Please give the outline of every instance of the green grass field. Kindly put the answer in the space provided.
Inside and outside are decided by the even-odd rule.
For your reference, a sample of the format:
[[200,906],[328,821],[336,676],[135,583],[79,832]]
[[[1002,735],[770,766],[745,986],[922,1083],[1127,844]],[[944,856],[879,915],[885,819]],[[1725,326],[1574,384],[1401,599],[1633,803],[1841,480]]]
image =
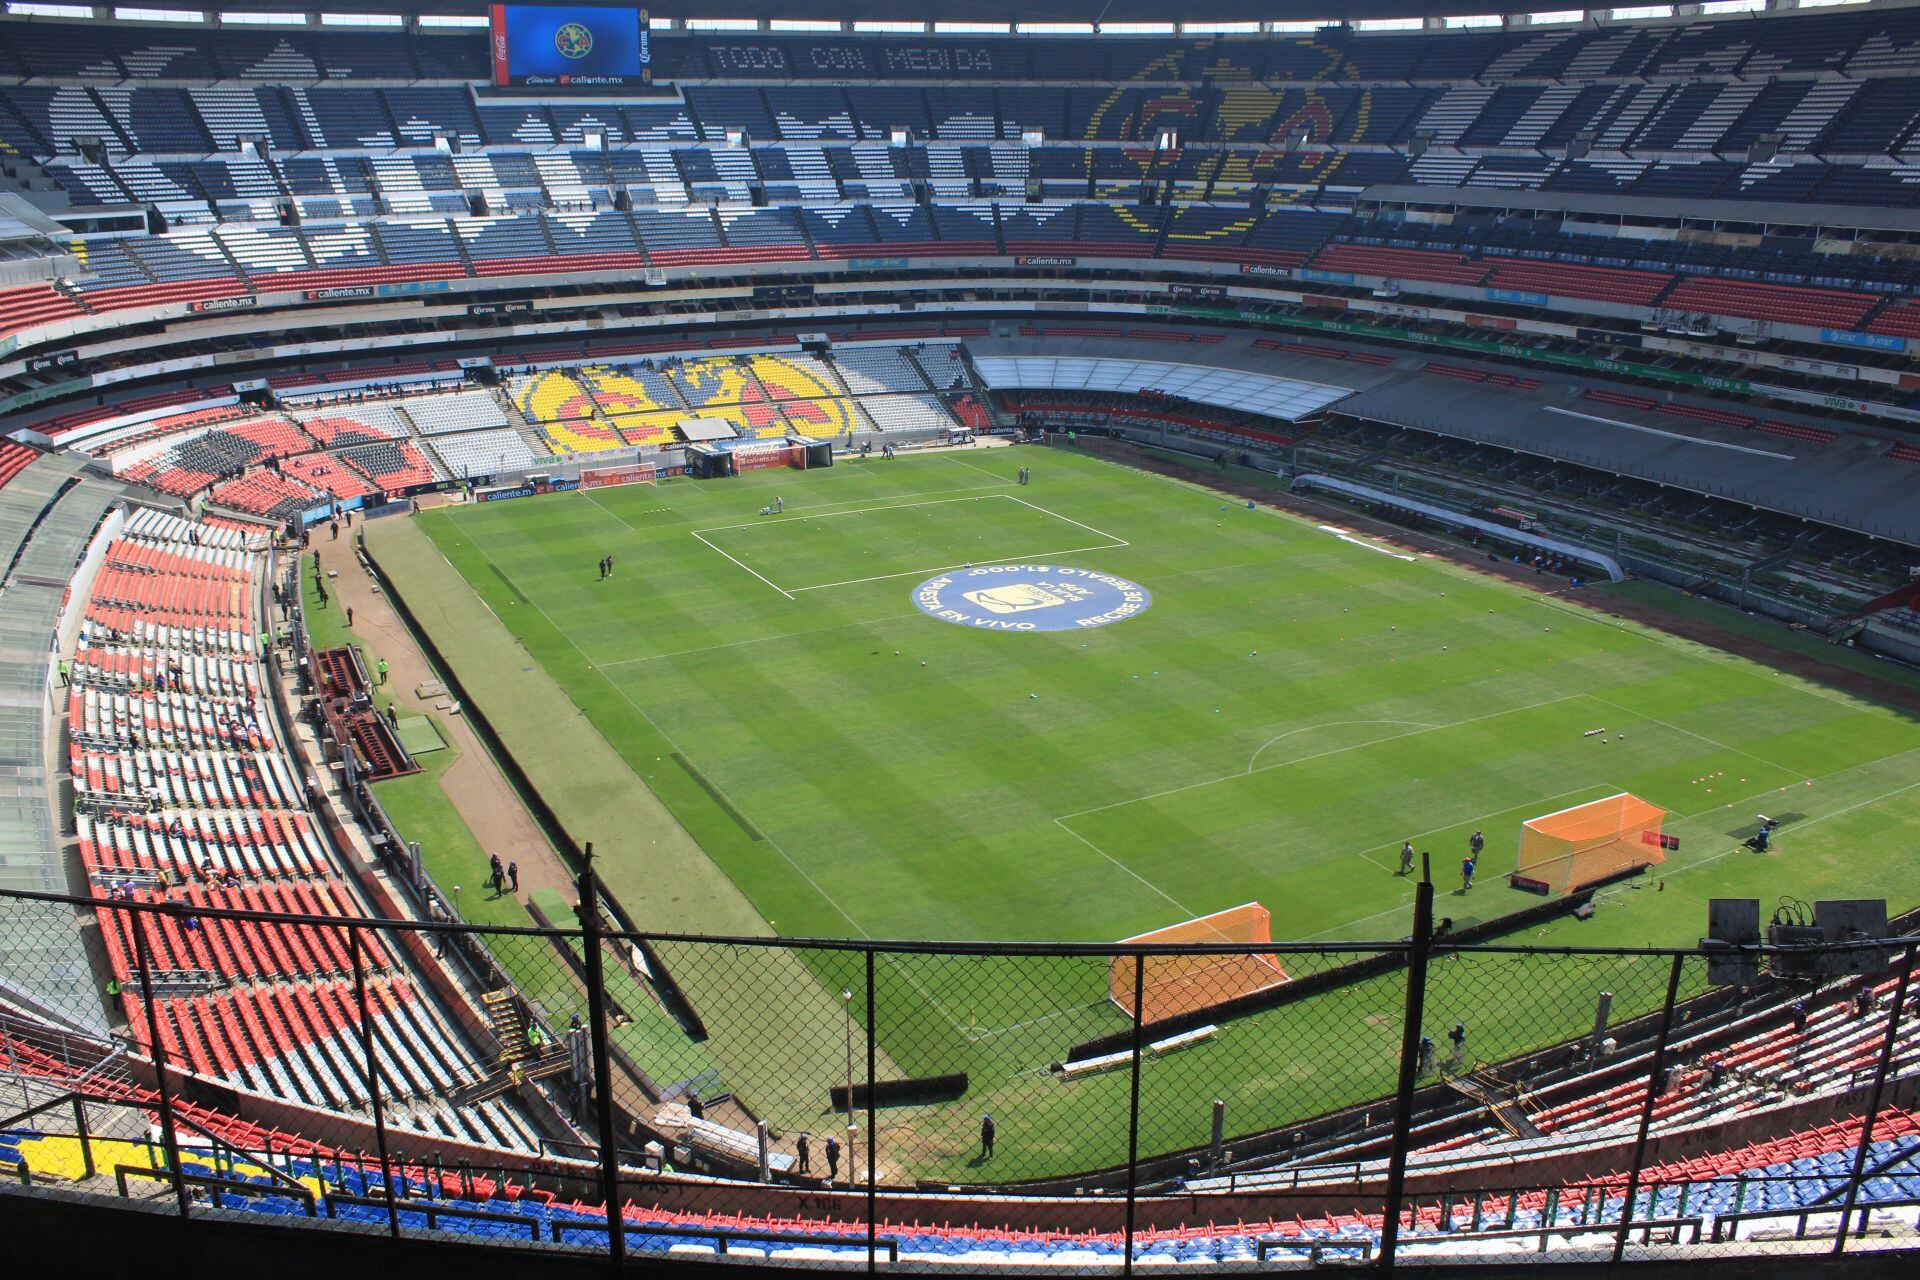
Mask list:
[[[1466,924],[1538,902],[1505,886],[1521,819],[1627,789],[1669,809],[1682,849],[1652,875],[1606,891],[1594,920],[1552,924],[1519,940],[1584,945],[1690,944],[1702,931],[1709,896],[1887,896],[1896,910],[1919,902],[1920,727],[1905,715],[1429,558],[1409,560],[1305,522],[1071,453],[987,450],[708,483],[679,482],[429,512],[381,553],[389,575],[464,678],[552,677],[567,711],[505,713],[513,750],[589,760],[605,792],[645,783],[698,844],[698,855],[648,862],[648,831],[595,828],[596,795],[575,802],[583,835],[598,839],[608,883],[663,927],[741,930],[737,913],[708,920],[690,887],[719,869],[775,932],[790,936],[1109,941],[1250,900],[1270,907],[1276,939],[1358,940],[1404,936],[1412,888],[1390,872],[1402,838],[1433,854],[1442,912]],[[1026,1175],[1101,1163],[1113,1157],[1114,1080],[1058,1085],[1032,1074],[1076,1040],[1125,1025],[1105,996],[1104,962],[887,959],[879,1043],[901,1071],[973,1073],[965,1105],[895,1117],[900,1166],[966,1177],[969,1127],[983,1108],[1015,1115]],[[1151,1067],[1147,1088],[1229,1099],[1236,1131],[1287,1121],[1382,1089],[1397,1032],[1398,980],[1363,984],[1236,1024],[1216,1042]],[[947,566],[1019,559],[1116,573],[1152,591],[1151,610],[1108,628],[1051,634],[989,634],[925,617],[909,598],[918,581]],[[1597,984],[1655,999],[1660,976],[1622,959],[1619,973],[1501,975],[1437,984],[1431,1017],[1473,1016],[1476,1054],[1488,1058],[1582,1030]],[[816,1078],[771,1112],[780,1124],[818,1126],[808,1106],[840,1068],[824,1049],[779,1071]],[[1143,1150],[1204,1140],[1204,1105],[1157,1108]],[[751,979],[689,950],[690,985],[751,1010]],[[735,1080],[770,1077],[745,1037],[715,1050]],[[1489,845],[1473,892],[1455,893],[1467,834],[1480,827]],[[1759,810],[1788,818],[1769,857],[1740,848]],[[823,985],[842,985],[844,957],[813,958]],[[487,608],[447,586],[449,562]],[[600,582],[595,562],[610,553],[616,576]],[[785,514],[756,515],[777,493]]]

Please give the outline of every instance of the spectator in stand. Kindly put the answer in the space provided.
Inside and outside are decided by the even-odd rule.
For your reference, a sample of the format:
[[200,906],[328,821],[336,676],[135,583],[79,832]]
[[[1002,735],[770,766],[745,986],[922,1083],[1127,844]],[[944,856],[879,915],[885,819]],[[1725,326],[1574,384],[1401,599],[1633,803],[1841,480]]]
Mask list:
[[1808,1012],[1805,1000],[1796,1000],[1791,1007],[1793,1027],[1795,1033],[1802,1035],[1806,1032],[1809,1020]]

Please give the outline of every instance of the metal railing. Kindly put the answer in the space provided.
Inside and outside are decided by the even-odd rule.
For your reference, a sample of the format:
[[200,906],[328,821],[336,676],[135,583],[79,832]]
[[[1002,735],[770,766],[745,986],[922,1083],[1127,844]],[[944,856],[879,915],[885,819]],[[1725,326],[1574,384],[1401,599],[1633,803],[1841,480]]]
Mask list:
[[[1905,936],[1813,950],[1749,949],[1759,973],[1747,987],[1713,986],[1704,949],[1523,947],[1436,931],[1432,884],[1418,884],[1410,934],[1377,943],[1210,945],[981,944],[637,934],[607,929],[596,911],[569,930],[292,915],[108,898],[12,895],[84,907],[114,937],[116,1044],[0,1015],[0,1074],[40,1088],[40,1100],[0,1119],[0,1160],[36,1187],[51,1178],[110,1195],[157,1183],[182,1216],[299,1202],[301,1222],[376,1221],[390,1234],[488,1235],[498,1247],[567,1247],[621,1258],[675,1247],[873,1267],[921,1254],[1036,1261],[1035,1249],[1064,1256],[1054,1266],[1115,1273],[1184,1249],[1391,1267],[1399,1257],[1607,1248],[1614,1259],[1744,1245],[1747,1226],[1768,1218],[1839,1253],[1910,1192],[1902,1162],[1920,1148],[1912,941]],[[411,1007],[436,1000],[416,971],[440,937],[474,938],[506,970],[575,983],[585,1014],[552,1053],[538,1022],[491,1004],[497,1058],[463,1063]],[[151,977],[193,955],[213,974],[202,990],[156,991]],[[87,1114],[104,1106],[151,1119],[138,1140],[102,1136]],[[1239,984],[1228,1001],[1177,999],[1198,973]],[[696,1009],[706,1034],[696,1038],[670,1010],[667,990]],[[1253,957],[1285,980],[1245,982]],[[651,959],[638,973],[618,959],[636,947]],[[596,901],[591,866],[576,888]]]

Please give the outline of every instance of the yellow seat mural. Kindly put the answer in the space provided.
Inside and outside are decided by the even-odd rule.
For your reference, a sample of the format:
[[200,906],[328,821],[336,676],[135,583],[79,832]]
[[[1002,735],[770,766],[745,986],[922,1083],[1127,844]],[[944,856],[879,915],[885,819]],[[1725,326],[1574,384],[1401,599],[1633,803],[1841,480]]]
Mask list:
[[750,365],[751,372],[772,400],[778,404],[789,429],[794,433],[820,438],[842,435],[858,425],[856,412],[829,375],[809,362],[772,356],[753,356]]
[[587,453],[622,447],[624,443],[617,432],[605,422],[597,418],[594,400],[585,386],[570,375],[555,371],[547,371],[514,380],[511,390],[514,403],[558,453]]
[[676,429],[678,422],[688,416],[684,409],[648,412],[611,412],[608,416],[614,428],[627,445],[661,447],[678,442],[681,437]]

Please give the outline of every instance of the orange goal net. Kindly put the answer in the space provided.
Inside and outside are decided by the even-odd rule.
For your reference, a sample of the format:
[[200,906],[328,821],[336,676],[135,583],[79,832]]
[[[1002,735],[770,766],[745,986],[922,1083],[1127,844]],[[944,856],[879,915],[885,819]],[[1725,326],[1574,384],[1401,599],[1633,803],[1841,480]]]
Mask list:
[[[1153,1022],[1203,1009],[1284,983],[1289,979],[1273,954],[1155,954],[1144,957],[1145,969],[1141,982],[1142,1022]],[[1258,903],[1249,903],[1123,940],[1120,944],[1269,944],[1270,913]],[[1136,956],[1116,956],[1109,965],[1109,998],[1131,1018],[1135,1013]]]
[[1667,811],[1630,794],[1623,793],[1534,818],[1522,823],[1515,877],[1519,887],[1564,894],[1633,868],[1666,861],[1662,827]]

